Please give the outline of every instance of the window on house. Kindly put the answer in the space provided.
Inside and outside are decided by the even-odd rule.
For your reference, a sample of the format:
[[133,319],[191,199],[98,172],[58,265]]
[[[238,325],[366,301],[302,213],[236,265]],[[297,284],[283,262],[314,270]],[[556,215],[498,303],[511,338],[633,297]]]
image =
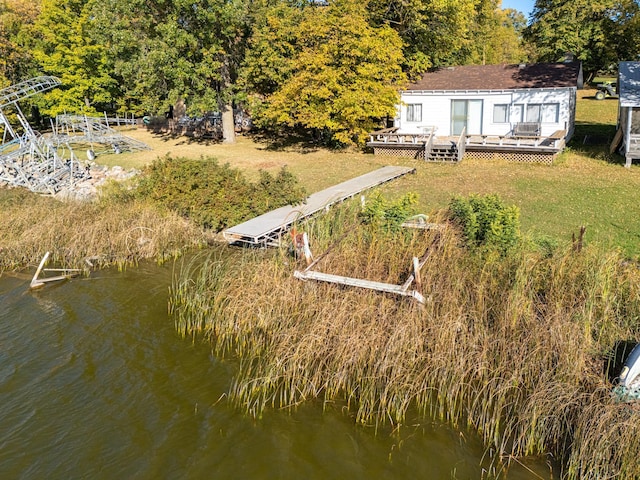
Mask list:
[[525,122],[539,123],[541,120],[541,110],[542,104],[528,104],[526,108]]
[[558,123],[559,107],[559,103],[552,103],[550,104],[544,104],[542,107],[542,122],[551,123]]
[[557,123],[559,115],[559,103],[550,103],[548,104],[528,104],[526,108],[525,122],[543,123]]
[[493,111],[493,123],[508,123],[509,105],[505,104],[495,104]]
[[418,122],[422,121],[422,104],[407,104],[407,122]]

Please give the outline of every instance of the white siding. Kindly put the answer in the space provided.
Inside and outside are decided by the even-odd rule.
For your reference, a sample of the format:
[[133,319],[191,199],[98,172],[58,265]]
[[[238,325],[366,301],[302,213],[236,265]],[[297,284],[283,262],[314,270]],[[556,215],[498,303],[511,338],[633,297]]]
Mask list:
[[[426,91],[422,92],[408,91],[401,93],[401,104],[399,108],[399,115],[395,122],[401,133],[423,133],[431,127],[436,127],[436,135],[441,136],[451,135],[451,100],[483,100],[482,119],[482,135],[507,135],[512,131],[515,123],[522,121],[517,117],[518,105],[522,105],[525,118],[528,105],[558,105],[558,112],[557,119],[551,120],[549,112],[553,111],[553,107],[540,107],[546,112],[544,120],[541,125],[542,135],[547,136],[558,130],[567,129],[569,133],[573,133],[573,127],[575,111],[575,88],[558,88],[554,89],[533,89],[504,91],[458,92]],[[494,122],[494,105],[509,105],[509,123]],[[407,122],[407,108],[408,104],[422,104],[422,119],[419,121]],[[532,106],[531,113],[536,108]]]

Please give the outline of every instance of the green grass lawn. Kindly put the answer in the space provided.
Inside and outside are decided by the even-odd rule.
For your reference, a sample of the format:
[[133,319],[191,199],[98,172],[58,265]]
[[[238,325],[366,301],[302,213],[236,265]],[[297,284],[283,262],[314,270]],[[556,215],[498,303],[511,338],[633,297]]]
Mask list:
[[[418,173],[385,185],[383,190],[394,196],[413,190],[420,195],[420,209],[428,214],[445,207],[454,195],[498,193],[506,202],[519,205],[523,230],[531,235],[552,237],[560,241],[569,241],[582,225],[587,226],[585,241],[599,243],[609,247],[620,247],[628,257],[640,258],[640,209],[635,195],[640,191],[640,166],[635,165],[626,170],[622,156],[609,154],[607,142],[615,132],[618,100],[614,99],[594,100],[595,90],[583,90],[578,94],[576,133],[570,145],[551,166],[507,162],[466,159],[460,164],[429,164],[412,160],[376,156],[355,151],[330,151],[325,149],[296,146],[279,149],[247,137],[240,137],[234,145],[210,144],[153,135],[142,129],[127,133],[146,142],[152,147],[153,151],[99,157],[100,163],[119,164],[127,168],[140,166],[166,154],[193,158],[211,156],[242,169],[255,179],[259,169],[274,171],[286,164],[310,193],[388,164],[415,165]],[[583,145],[585,135],[596,137],[597,145]]]

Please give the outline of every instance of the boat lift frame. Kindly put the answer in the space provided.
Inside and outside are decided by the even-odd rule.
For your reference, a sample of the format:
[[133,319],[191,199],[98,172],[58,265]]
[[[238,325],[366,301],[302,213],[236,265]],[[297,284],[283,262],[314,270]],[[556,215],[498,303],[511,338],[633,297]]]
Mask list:
[[[61,85],[61,80],[52,76],[40,76],[19,83],[0,90],[0,129],[2,129],[2,144],[0,144],[0,182],[13,186],[25,187],[36,193],[55,194],[66,185],[70,185],[89,177],[89,172],[76,161],[70,146],[66,145],[71,152],[71,159],[63,159],[58,152],[60,145],[56,145],[48,138],[34,131],[19,106],[19,101],[47,91]],[[8,120],[8,110],[13,110],[24,133],[19,135]]]
[[[314,267],[339,243],[344,239],[344,236],[331,246],[323,253],[312,262],[303,270],[294,270],[293,277],[304,281],[311,280],[366,289],[408,297],[416,301],[423,306],[427,301],[422,292],[422,280],[421,271],[433,251],[432,247],[440,239],[440,235],[436,234],[431,244],[420,258],[416,257],[412,257],[412,272],[403,284],[393,284],[331,274],[313,270]],[[309,250],[308,244],[304,247]]]

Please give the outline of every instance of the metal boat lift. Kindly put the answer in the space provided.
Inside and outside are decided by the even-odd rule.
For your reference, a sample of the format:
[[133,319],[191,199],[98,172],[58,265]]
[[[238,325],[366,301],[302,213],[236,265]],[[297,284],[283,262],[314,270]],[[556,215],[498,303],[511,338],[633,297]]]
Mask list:
[[[71,150],[71,158],[65,160],[59,153],[60,145],[55,145],[52,141],[33,130],[19,106],[19,102],[34,95],[45,92],[60,85],[60,80],[51,76],[41,76],[30,79],[0,90],[0,128],[2,132],[2,144],[0,144],[0,183],[27,188],[33,192],[49,194],[55,194],[65,186],[86,178],[90,175],[75,159]],[[22,131],[19,135],[8,119],[10,109],[18,119]]]
[[[135,125],[135,119],[123,118],[93,117],[73,115],[59,115],[52,127],[53,131],[51,135],[43,136],[33,130],[19,106],[19,102],[34,95],[45,92],[62,84],[58,78],[50,76],[39,76],[0,90],[0,131],[2,135],[0,146],[0,183],[27,188],[36,193],[55,194],[64,188],[71,188],[75,183],[90,179],[89,169],[80,164],[73,151],[71,144],[83,144],[92,146],[87,152],[87,159],[95,160],[94,144],[108,145],[115,153],[130,151],[149,150],[148,145],[123,135],[112,126]],[[11,125],[9,110],[18,120],[21,128],[18,130]]]
[[140,151],[151,149],[144,143],[123,135],[111,126],[137,125],[134,118],[108,117],[89,117],[85,115],[69,115],[65,114],[56,116],[56,125],[52,125],[54,133],[51,137],[53,141],[59,145],[72,143],[93,145],[95,143],[110,146],[114,153],[118,154],[124,152]]

